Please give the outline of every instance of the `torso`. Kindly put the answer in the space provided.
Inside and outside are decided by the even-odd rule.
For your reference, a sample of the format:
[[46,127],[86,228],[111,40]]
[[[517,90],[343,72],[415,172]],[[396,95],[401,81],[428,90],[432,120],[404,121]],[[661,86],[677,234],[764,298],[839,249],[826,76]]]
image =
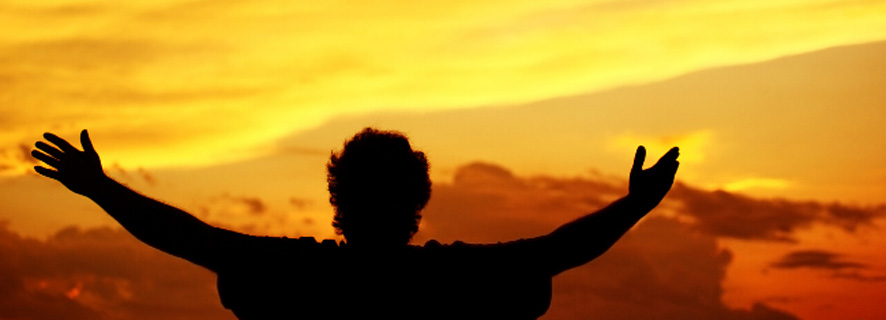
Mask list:
[[470,245],[457,242],[451,245],[440,245],[430,241],[426,246],[412,246],[381,252],[370,252],[337,245],[333,242],[317,243],[311,238],[263,240],[248,255],[218,272],[218,288],[223,305],[234,312],[241,320],[260,319],[332,319],[363,318],[369,315],[392,319],[475,319],[484,318],[507,319],[535,319],[548,310],[551,296],[551,276],[519,259],[520,245]]

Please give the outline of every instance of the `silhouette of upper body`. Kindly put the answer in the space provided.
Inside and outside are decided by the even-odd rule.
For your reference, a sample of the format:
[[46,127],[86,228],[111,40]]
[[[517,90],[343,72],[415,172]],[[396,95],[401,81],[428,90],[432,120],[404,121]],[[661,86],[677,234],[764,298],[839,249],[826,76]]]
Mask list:
[[333,154],[327,166],[330,200],[335,210],[333,225],[346,242],[252,236],[211,226],[184,211],[139,194],[105,175],[99,158],[85,129],[81,133],[82,151],[50,132],[43,135],[52,145],[39,141],[31,155],[50,167],[35,166],[36,172],[60,182],[72,191],[90,198],[138,239],[153,247],[214,271],[218,276],[218,288],[222,304],[241,319],[314,318],[346,319],[376,315],[388,318],[460,318],[535,319],[545,313],[550,305],[552,276],[584,264],[604,253],[628,230],[660,202],[672,186],[678,165],[678,148],[672,148],[652,167],[644,170],[645,148],[638,147],[631,170],[628,195],[599,210],[563,225],[546,235],[494,244],[439,243],[432,240],[422,246],[408,244],[418,227],[422,211],[430,196],[428,165],[423,152],[412,150],[406,137],[399,133],[367,128],[346,142],[342,151]]

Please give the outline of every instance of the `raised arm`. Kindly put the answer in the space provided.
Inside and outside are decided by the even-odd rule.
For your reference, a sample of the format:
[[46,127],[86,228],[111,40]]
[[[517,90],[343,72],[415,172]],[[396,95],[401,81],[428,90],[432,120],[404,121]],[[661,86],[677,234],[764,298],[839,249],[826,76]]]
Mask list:
[[679,164],[677,160],[680,151],[675,147],[670,150],[653,166],[644,170],[643,165],[646,154],[645,148],[641,145],[637,150],[630,174],[629,191],[628,195],[595,212],[563,225],[548,235],[538,238],[546,252],[543,256],[551,260],[549,266],[554,274],[585,264],[602,254],[606,251],[639,220],[660,203],[671,187]]
[[51,133],[45,133],[44,138],[53,145],[39,141],[35,145],[38,150],[31,151],[33,157],[45,163],[49,168],[38,166],[33,167],[39,174],[58,181],[73,192],[87,197],[96,203],[136,238],[155,248],[213,270],[217,270],[225,244],[246,235],[212,227],[186,212],[142,195],[113,180],[104,173],[99,157],[90,140],[87,131],[83,130],[80,137],[83,151],[79,150],[63,139]]

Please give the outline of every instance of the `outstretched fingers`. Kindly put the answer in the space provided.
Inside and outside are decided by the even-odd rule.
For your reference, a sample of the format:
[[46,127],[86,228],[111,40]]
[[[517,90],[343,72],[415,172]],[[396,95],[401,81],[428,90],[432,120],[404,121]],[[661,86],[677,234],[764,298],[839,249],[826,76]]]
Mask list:
[[675,160],[679,157],[679,151],[676,146],[669,151],[654,165],[652,169],[656,172],[656,175],[667,177],[669,181],[673,181],[674,177],[679,166],[679,161]]
[[41,166],[35,166],[34,169],[36,172],[44,176],[55,180],[59,180],[58,171],[53,170],[45,168]]
[[654,167],[661,167],[659,166],[671,167],[676,161],[679,155],[679,147],[673,147],[664,155],[658,160]]
[[35,143],[35,147],[40,150],[52,157],[59,159],[63,157],[64,153],[60,150],[56,148],[41,141],[39,141]]
[[58,159],[54,158],[53,157],[42,152],[36,150],[32,150],[31,152],[31,156],[38,160],[39,160],[52,167],[58,169],[60,165],[60,161]]
[[666,159],[668,161],[674,161],[678,158],[679,154],[679,147],[672,147],[662,158],[662,159]]
[[56,145],[61,151],[66,152],[78,152],[79,150],[65,140],[51,133],[46,132],[43,136],[46,140]]
[[81,152],[76,148],[65,140],[51,133],[46,132],[43,136],[48,141],[54,145],[54,146],[41,141],[35,143],[36,150],[32,150],[30,154],[34,158],[44,163],[47,166],[35,166],[33,170],[42,175],[57,180],[61,177],[60,171],[66,160],[64,159],[69,159],[70,155],[74,155]]

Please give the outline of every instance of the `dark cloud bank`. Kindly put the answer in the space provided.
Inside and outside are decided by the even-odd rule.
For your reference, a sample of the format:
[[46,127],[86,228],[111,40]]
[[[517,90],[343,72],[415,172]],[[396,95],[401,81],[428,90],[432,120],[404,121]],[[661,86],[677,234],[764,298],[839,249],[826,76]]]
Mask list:
[[179,259],[164,254],[139,242],[123,231],[104,228],[85,230],[70,228],[61,230],[46,241],[24,238],[9,230],[4,223],[0,228],[0,319],[235,319],[221,307],[214,289],[214,276],[209,272]]
[[[716,248],[716,236],[765,241],[790,241],[793,231],[815,223],[833,224],[851,231],[883,215],[883,208],[869,209],[776,200],[760,200],[723,192],[709,192],[678,185],[663,205],[690,219],[677,219],[654,213],[599,259],[555,277],[555,295],[547,319],[797,319],[793,315],[758,302],[749,310],[730,309],[721,302],[723,278],[732,253]],[[0,319],[234,319],[232,315],[219,304],[212,273],[143,245],[122,230],[67,228],[44,241],[21,237],[0,223]],[[494,242],[541,235],[624,194],[627,185],[610,179],[558,179],[545,177],[521,178],[496,165],[473,164],[462,167],[451,184],[437,183],[416,241],[420,243],[433,238],[446,242],[458,239],[470,242]],[[865,264],[841,260],[837,252],[808,251],[792,253],[771,264],[777,268],[817,267],[852,271],[841,273],[844,278],[871,277],[857,273]]]

